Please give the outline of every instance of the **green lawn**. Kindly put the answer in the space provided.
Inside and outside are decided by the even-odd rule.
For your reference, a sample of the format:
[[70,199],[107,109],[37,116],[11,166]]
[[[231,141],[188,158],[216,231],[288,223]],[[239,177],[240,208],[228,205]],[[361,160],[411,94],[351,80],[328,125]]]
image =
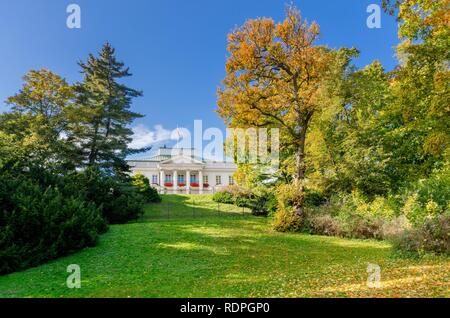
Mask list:
[[212,200],[212,195],[206,194],[204,195],[167,195],[161,204],[154,204],[149,206],[143,219],[145,221],[159,219],[192,219],[206,217],[234,218],[251,217],[251,211],[247,208],[238,207],[234,205],[217,203]]
[[[145,219],[133,224],[112,226],[107,234],[102,236],[97,247],[86,249],[71,256],[56,260],[36,268],[0,277],[0,297],[307,297],[328,296],[349,297],[449,296],[450,260],[444,257],[429,257],[418,260],[395,257],[390,245],[383,242],[352,240],[296,234],[273,233],[266,219],[247,217],[226,218],[210,209],[210,217],[163,220],[157,218],[161,205],[149,206]],[[71,264],[81,265],[82,289],[74,290],[66,288],[66,267]],[[366,286],[368,262],[381,265],[382,289],[370,289]],[[187,202],[195,198],[174,196],[164,200]],[[186,214],[191,212],[186,206]],[[209,197],[202,197],[207,202]]]

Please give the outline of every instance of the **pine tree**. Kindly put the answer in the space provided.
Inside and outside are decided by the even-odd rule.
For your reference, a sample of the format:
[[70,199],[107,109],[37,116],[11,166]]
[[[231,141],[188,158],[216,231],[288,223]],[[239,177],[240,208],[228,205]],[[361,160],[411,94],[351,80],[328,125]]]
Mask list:
[[71,129],[68,137],[73,146],[73,159],[79,167],[94,166],[117,172],[126,171],[127,167],[125,157],[134,150],[127,148],[131,140],[132,131],[128,125],[135,119],[144,116],[129,110],[134,97],[142,96],[142,92],[132,89],[116,81],[122,78],[131,76],[128,68],[124,67],[124,63],[118,61],[115,56],[115,51],[110,44],[106,43],[97,57],[90,54],[86,63],[80,62],[80,66],[84,75],[84,80],[76,85],[77,101],[71,112]]

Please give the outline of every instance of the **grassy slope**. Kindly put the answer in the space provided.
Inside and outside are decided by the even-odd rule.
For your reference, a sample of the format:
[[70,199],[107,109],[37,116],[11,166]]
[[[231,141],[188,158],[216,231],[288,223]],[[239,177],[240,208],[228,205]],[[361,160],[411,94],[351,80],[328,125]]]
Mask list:
[[[213,210],[210,218],[190,220],[152,221],[152,217],[158,214],[160,206],[154,206],[149,209],[146,222],[113,226],[107,234],[103,235],[98,246],[26,271],[0,277],[0,297],[253,297],[286,297],[351,296],[371,297],[386,296],[449,296],[449,285],[450,263],[448,258],[431,257],[420,260],[394,258],[389,243],[352,240],[296,234],[284,234],[272,232],[265,219],[247,218],[226,218],[214,216]],[[369,262],[381,265],[383,289],[367,289],[366,284],[367,275],[366,269]],[[80,264],[82,273],[82,288],[78,290],[68,289],[65,284],[67,275],[66,268],[70,264]],[[170,200],[180,200],[180,197],[171,197]],[[183,201],[192,199],[186,196]]]
[[204,195],[167,195],[161,204],[151,205],[148,208],[144,217],[144,221],[158,219],[177,219],[184,218],[193,219],[201,217],[236,217],[249,216],[251,211],[247,208],[238,207],[234,205],[224,204],[218,204],[212,200],[212,195],[206,194]]

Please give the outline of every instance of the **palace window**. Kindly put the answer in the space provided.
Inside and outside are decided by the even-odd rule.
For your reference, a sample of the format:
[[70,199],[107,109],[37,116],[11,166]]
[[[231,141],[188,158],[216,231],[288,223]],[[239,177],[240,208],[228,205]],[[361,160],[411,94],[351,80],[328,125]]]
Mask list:
[[191,175],[190,178],[190,182],[191,184],[198,183],[197,175]]
[[172,183],[172,179],[173,181],[172,176],[173,175],[168,174],[166,175],[165,176],[165,183]]
[[178,180],[178,184],[185,184],[185,175],[178,175],[177,182]]
[[205,184],[209,184],[209,179],[207,175],[206,175],[204,176],[203,177],[203,183]]
[[152,175],[152,184],[158,184],[158,175]]
[[229,185],[234,185],[234,180],[233,176],[229,176]]
[[222,179],[220,175],[217,175],[216,178],[216,185],[221,185],[222,183]]

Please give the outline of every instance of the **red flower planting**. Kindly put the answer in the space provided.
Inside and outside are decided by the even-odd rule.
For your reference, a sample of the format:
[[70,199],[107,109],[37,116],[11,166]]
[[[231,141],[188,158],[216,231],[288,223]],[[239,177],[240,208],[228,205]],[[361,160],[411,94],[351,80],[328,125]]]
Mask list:
[[173,184],[171,183],[165,183],[164,186],[167,187],[173,187]]
[[199,184],[197,183],[193,183],[192,182],[191,187],[198,188],[199,186]]
[[209,186],[210,185],[206,183],[204,184],[203,185],[204,188],[208,188]]
[[181,183],[177,186],[181,187],[185,187],[187,185],[183,183]]

